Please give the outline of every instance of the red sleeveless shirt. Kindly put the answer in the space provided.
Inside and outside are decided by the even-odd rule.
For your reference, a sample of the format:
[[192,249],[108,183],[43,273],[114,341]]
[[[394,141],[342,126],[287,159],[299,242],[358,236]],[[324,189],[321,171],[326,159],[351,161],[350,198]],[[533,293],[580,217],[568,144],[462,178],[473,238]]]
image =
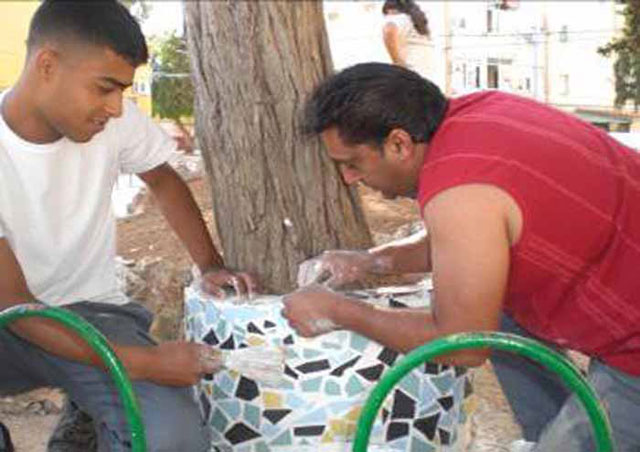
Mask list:
[[504,309],[520,324],[535,335],[552,342],[599,358],[608,364],[633,375],[640,376],[640,153],[624,146],[599,129],[571,115],[528,99],[500,92],[483,92],[451,99],[443,122],[429,144],[419,181],[419,201],[422,208],[436,193],[453,186],[471,183],[484,183],[496,186],[510,194],[520,207],[523,217],[523,229],[519,241],[511,250],[510,271]]

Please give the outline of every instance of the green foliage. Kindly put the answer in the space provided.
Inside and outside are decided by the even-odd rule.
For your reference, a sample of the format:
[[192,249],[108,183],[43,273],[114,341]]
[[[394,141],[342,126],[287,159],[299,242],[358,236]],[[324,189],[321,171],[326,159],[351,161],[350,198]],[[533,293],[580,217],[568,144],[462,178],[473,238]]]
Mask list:
[[194,89],[190,75],[190,64],[185,39],[177,36],[173,33],[152,43],[153,60],[152,65],[153,70],[152,89],[152,114],[161,118],[167,118],[180,123],[181,118],[193,116]]
[[640,104],[640,0],[623,0],[618,3],[625,5],[622,14],[624,18],[624,27],[622,31],[622,36],[613,39],[606,45],[598,49],[599,54],[609,57],[615,54],[616,60],[614,64],[616,97],[614,102],[618,108],[624,106],[628,101],[632,101],[636,110]]

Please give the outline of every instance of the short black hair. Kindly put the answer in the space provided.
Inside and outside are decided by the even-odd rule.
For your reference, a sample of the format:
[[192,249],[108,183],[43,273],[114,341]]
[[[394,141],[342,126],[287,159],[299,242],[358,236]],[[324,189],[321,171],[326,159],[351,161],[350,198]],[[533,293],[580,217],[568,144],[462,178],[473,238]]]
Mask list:
[[116,0],[45,0],[36,11],[30,23],[27,45],[29,51],[40,46],[49,39],[67,39],[98,46],[106,46],[125,59],[135,67],[148,62],[148,50],[145,39],[137,21],[129,12],[126,7]]
[[340,137],[349,144],[372,144],[380,147],[392,129],[401,128],[411,135],[413,142],[428,142],[431,138],[444,118],[448,102],[438,87],[415,72],[396,65],[380,63],[362,63],[350,67],[332,76],[320,84],[314,91],[304,107],[304,132],[311,134],[319,134],[332,127],[337,127]]

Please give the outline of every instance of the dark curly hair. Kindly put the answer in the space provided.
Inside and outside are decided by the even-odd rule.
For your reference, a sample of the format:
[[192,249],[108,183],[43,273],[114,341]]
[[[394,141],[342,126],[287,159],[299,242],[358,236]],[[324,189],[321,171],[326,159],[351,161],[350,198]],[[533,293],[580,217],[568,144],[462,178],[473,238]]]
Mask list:
[[383,14],[387,14],[391,10],[395,10],[410,16],[415,29],[420,35],[430,36],[430,32],[428,26],[428,21],[426,15],[414,1],[415,0],[386,0],[382,8]]

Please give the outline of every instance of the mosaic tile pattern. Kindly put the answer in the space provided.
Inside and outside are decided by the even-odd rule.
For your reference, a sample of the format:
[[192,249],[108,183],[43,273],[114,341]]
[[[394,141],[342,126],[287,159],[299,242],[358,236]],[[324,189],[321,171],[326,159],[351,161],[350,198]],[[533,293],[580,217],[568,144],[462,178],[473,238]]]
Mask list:
[[[186,290],[185,326],[187,338],[226,349],[234,349],[258,345],[284,346],[286,351],[285,379],[277,386],[260,384],[231,371],[222,371],[203,380],[199,387],[199,397],[203,412],[211,428],[213,450],[221,452],[322,451],[349,451],[361,409],[370,390],[384,372],[398,360],[399,354],[352,332],[337,331],[312,339],[298,337],[281,315],[282,304],[278,296],[261,296],[259,303],[245,304],[213,300],[192,287]],[[372,430],[369,451],[461,451],[458,432],[466,420],[462,402],[471,391],[464,369],[428,363],[406,376],[396,387],[384,403]],[[398,295],[359,292],[355,295],[381,305],[404,306],[425,306],[429,298],[423,292]]]

